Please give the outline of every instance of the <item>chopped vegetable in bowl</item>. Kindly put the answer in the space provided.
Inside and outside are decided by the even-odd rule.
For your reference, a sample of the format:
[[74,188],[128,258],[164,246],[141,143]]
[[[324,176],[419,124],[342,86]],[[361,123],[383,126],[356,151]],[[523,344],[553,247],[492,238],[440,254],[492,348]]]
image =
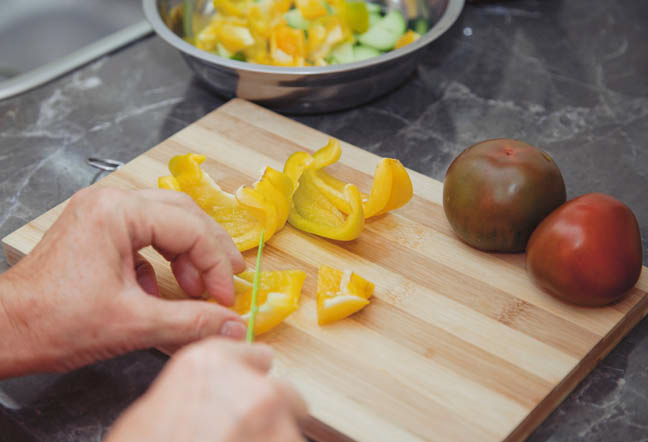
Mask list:
[[185,39],[198,48],[224,57],[252,63],[280,66],[323,66],[361,61],[404,46],[417,40],[427,28],[427,23],[416,21],[411,30],[400,11],[392,10],[385,13],[380,6],[367,2],[354,0],[213,0],[215,13],[207,24],[200,28],[189,20],[184,20],[185,26],[191,27]]

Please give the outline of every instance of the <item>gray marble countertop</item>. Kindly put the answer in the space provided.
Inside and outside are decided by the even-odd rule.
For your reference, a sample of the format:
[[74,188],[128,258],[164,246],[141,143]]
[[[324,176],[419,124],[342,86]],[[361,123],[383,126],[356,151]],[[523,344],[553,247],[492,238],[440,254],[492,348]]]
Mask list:
[[[633,208],[645,236],[648,228],[648,2],[640,0],[519,0],[468,6],[455,26],[423,53],[417,72],[400,88],[362,107],[330,114],[294,118],[299,121],[378,154],[400,158],[405,165],[441,181],[448,165],[461,150],[477,141],[497,137],[519,138],[549,151],[565,175],[569,197],[593,191],[609,193]],[[0,102],[0,237],[9,233],[95,180],[97,171],[85,165],[89,156],[128,161],[223,103],[192,76],[180,56],[157,37],[149,37],[31,92]],[[29,376],[0,382],[0,441],[99,441],[116,417],[150,384],[167,359],[154,351],[140,351],[65,374]],[[530,437],[533,442],[572,440],[605,441],[647,441],[648,433],[648,321],[644,320],[621,342]],[[3,259],[0,271],[7,269]]]

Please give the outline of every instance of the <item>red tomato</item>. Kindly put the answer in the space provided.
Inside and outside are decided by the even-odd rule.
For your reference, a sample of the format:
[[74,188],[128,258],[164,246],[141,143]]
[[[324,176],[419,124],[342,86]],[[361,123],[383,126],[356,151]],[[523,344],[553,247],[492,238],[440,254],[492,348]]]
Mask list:
[[590,193],[567,202],[554,211],[540,223],[529,240],[526,259],[527,269],[534,281],[553,295],[576,304],[595,306],[608,304],[617,300],[636,284],[642,270],[642,246],[638,223],[633,213],[627,206],[610,196],[598,193]]

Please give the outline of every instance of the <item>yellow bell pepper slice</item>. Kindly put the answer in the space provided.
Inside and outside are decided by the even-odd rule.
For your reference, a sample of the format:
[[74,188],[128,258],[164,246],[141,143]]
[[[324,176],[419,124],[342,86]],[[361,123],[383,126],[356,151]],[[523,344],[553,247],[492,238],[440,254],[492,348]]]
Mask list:
[[350,214],[352,209],[344,194],[345,183],[333,177],[323,170],[327,166],[339,160],[341,153],[341,149],[339,141],[334,139],[330,139],[328,144],[314,153],[312,156],[312,161],[308,166],[315,171],[312,176],[312,180],[315,185],[333,204],[338,209],[346,214]]
[[[261,230],[265,230],[264,239],[264,243],[273,236],[278,229],[279,225],[279,220],[276,207],[273,202],[264,197],[259,191],[253,188],[243,186],[236,190],[236,198],[243,208],[252,213],[258,221],[254,228],[244,231],[241,226],[228,224],[228,227],[238,235],[233,238],[235,244],[241,251],[251,249],[259,245]],[[218,215],[215,220],[220,222]],[[225,230],[230,231],[224,226]]]
[[420,38],[420,34],[414,31],[410,30],[409,30],[404,34],[402,35],[396,43],[393,49],[397,49],[402,47],[408,44],[412,43]]
[[249,8],[248,18],[249,28],[252,33],[257,35],[263,44],[264,48],[266,46],[266,42],[270,35],[271,25],[271,21],[268,13],[258,4],[254,4]]
[[322,0],[296,0],[296,6],[306,20],[312,20],[327,15],[328,13],[327,9]]
[[308,167],[313,160],[312,156],[305,152],[299,151],[290,155],[284,166],[284,174],[290,178],[293,184],[295,191],[299,185],[299,180],[303,173],[306,167]]
[[[183,156],[174,156],[169,162],[168,166],[172,176],[163,177],[159,179],[159,187],[183,191],[193,198],[201,208],[209,213],[215,208],[236,207],[237,203],[235,197],[229,193],[223,192],[219,186],[215,183],[209,175],[203,172],[200,166],[205,160],[205,156],[197,154],[190,153]],[[172,187],[164,187],[168,184],[174,182]]]
[[401,207],[407,203],[413,197],[413,189],[411,180],[407,171],[400,161],[396,159],[384,158],[377,167],[374,176],[371,192],[367,201],[363,207],[366,208],[366,217],[376,216]]
[[304,231],[335,240],[348,241],[355,239],[359,236],[364,226],[364,217],[360,192],[354,184],[346,184],[344,191],[344,195],[351,209],[350,213],[346,215],[334,206],[323,193],[319,191],[313,182],[313,171],[306,170],[300,179],[299,186],[293,197],[293,208],[290,213],[288,221],[294,227]]
[[350,29],[340,17],[328,15],[318,19],[312,24],[308,30],[308,50],[307,59],[312,63],[316,64],[324,59],[337,44],[352,39],[352,33]]
[[304,65],[304,60],[306,52],[306,48],[304,31],[300,29],[294,29],[285,24],[281,24],[272,30],[270,38],[270,53],[274,63],[283,66],[300,66]]
[[293,206],[288,218],[288,222],[298,229],[332,239],[348,241],[357,238],[360,234],[364,226],[364,217],[360,192],[355,185],[349,184],[342,189],[342,197],[349,208],[348,213],[344,213],[331,202],[325,194],[321,192],[315,184],[318,170],[336,161],[340,158],[341,150],[338,140],[331,139],[328,145],[318,151],[312,156],[304,152],[294,153],[287,161],[284,168],[284,172],[298,186],[292,198]]
[[347,317],[365,307],[369,304],[369,299],[373,293],[374,285],[351,271],[344,272],[322,264],[318,272],[317,295],[317,307],[318,323],[322,325],[331,323]]
[[193,43],[200,49],[211,52],[216,51],[218,42],[219,23],[213,23],[208,25],[197,34],[195,38]]
[[[403,206],[413,197],[413,190],[411,180],[407,171],[398,159],[383,158],[376,168],[370,193],[369,195],[362,194],[364,214],[366,218],[380,215]],[[315,179],[316,185],[335,205],[339,209],[345,213],[350,213],[351,208],[344,199],[342,193],[345,183],[335,178],[323,170],[318,170]]]
[[338,140],[331,138],[326,146],[322,147],[313,154],[313,163],[309,166],[314,169],[321,169],[333,163],[338,161],[342,153],[340,144]]
[[219,40],[230,53],[236,53],[245,49],[253,45],[255,41],[250,31],[246,26],[229,23],[223,23],[218,30],[218,34]]
[[270,15],[274,18],[281,16],[290,10],[293,4],[293,0],[272,0],[270,8]]
[[294,192],[294,186],[292,180],[286,175],[270,167],[266,167],[260,179],[253,184],[254,189],[263,194],[265,198],[274,202],[277,210],[277,230],[282,228],[285,224],[292,206],[291,200]]
[[231,237],[240,251],[248,250],[257,246],[262,229],[265,229],[265,240],[270,239],[275,232],[283,227],[287,219],[286,208],[291,205],[292,181],[282,173],[268,167],[260,178],[252,187],[242,186],[233,195],[223,191],[200,166],[206,160],[203,155],[190,153],[173,157],[168,164],[172,175],[158,178],[158,187],[183,192],[191,196],[204,211],[221,224]]
[[[312,178],[317,187],[324,192],[327,197],[333,202],[336,207],[346,213],[350,213],[350,206],[346,200],[344,194],[345,183],[332,177],[323,170],[327,166],[339,160],[341,153],[341,148],[338,140],[330,139],[328,144],[314,153],[312,157],[312,161],[308,166],[315,171]],[[333,189],[328,189],[329,185]]]
[[232,16],[244,18],[251,2],[247,0],[213,0],[213,4],[216,11],[220,12],[223,16]]
[[[257,294],[258,311],[255,320],[255,335],[260,335],[276,327],[298,308],[300,294],[306,275],[302,270],[285,270],[283,271],[261,271],[259,277],[259,290]],[[245,271],[234,276],[235,296],[235,302],[232,310],[240,314],[245,321],[249,321],[254,273],[253,271]],[[216,302],[210,298],[209,302]]]

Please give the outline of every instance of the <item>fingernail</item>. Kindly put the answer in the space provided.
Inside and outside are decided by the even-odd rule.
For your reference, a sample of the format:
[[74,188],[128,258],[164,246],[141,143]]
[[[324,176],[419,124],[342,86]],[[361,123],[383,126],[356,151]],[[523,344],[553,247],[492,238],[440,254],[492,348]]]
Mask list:
[[219,333],[223,336],[238,340],[242,339],[246,336],[247,329],[246,325],[240,322],[236,321],[226,321],[222,326]]

